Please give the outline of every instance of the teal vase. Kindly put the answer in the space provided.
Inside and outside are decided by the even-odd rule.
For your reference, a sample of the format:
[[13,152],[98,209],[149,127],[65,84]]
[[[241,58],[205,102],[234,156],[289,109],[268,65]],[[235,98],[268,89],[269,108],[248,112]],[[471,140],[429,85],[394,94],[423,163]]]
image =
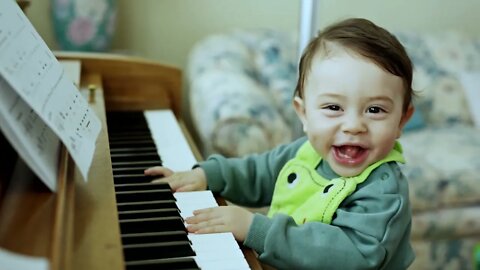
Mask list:
[[116,26],[117,5],[115,0],[51,0],[52,18],[55,36],[58,46],[61,50],[74,51],[96,51],[100,52],[110,50]]

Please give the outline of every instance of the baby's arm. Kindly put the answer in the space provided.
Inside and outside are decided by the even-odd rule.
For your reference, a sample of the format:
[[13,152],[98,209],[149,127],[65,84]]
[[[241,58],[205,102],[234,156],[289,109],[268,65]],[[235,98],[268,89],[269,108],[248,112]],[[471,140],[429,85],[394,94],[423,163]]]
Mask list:
[[165,167],[156,166],[145,170],[145,175],[149,175],[153,176],[157,175],[162,178],[152,181],[154,183],[169,183],[173,191],[176,192],[190,191],[207,190],[207,182],[205,174],[202,168],[196,168],[189,171],[175,172]]

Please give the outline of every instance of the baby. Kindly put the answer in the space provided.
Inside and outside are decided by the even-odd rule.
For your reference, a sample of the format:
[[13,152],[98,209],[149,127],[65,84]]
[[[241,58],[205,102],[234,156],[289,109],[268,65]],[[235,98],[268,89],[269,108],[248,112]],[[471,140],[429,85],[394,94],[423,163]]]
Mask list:
[[168,182],[175,192],[210,189],[236,204],[248,206],[271,206],[267,216],[252,212],[237,206],[223,206],[195,211],[193,216],[186,219],[188,231],[194,233],[232,232],[236,239],[257,252],[261,261],[278,269],[406,269],[415,258],[410,243],[411,214],[407,182],[396,163],[405,161],[398,141],[403,127],[412,115],[412,64],[404,48],[394,36],[384,29],[365,19],[347,19],[326,28],[309,43],[302,56],[299,66],[299,76],[292,103],[307,136],[262,154],[255,154],[239,158],[226,158],[219,155],[213,155],[187,172],[174,172],[164,167],[153,167],[144,172],[148,175],[162,175],[166,177],[155,181]]

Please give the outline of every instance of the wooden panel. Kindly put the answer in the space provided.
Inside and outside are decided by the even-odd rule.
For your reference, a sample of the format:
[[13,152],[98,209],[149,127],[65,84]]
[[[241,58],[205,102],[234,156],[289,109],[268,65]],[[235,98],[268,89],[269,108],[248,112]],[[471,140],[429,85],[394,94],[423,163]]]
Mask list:
[[86,183],[81,180],[80,172],[76,171],[75,177],[76,181],[74,242],[73,246],[72,269],[106,269],[119,270],[125,268],[121,243],[117,209],[116,208],[112,169],[109,153],[109,147],[104,102],[101,81],[101,77],[97,74],[82,74],[82,84],[97,84],[97,89],[95,92],[94,102],[90,105],[102,122],[102,130],[97,140],[97,145],[89,175],[89,181]]
[[30,6],[31,2],[30,4],[30,0],[18,0],[15,2],[17,2],[21,9],[25,12],[28,6]]
[[47,258],[50,262],[52,270],[66,269],[68,265],[67,254],[70,249],[71,238],[70,229],[72,225],[71,215],[73,207],[72,199],[74,190],[73,181],[68,176],[72,174],[73,166],[68,166],[68,155],[64,147],[61,154],[57,184],[57,193],[52,193],[32,172],[23,161],[19,158],[10,180],[4,187],[3,195],[0,204],[0,246],[8,250],[25,255]]

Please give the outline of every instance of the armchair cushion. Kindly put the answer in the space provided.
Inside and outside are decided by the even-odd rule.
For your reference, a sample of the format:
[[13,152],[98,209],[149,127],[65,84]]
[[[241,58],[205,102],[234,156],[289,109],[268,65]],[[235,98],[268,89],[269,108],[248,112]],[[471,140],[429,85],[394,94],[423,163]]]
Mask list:
[[[291,131],[265,91],[260,85],[244,74],[215,68],[198,75],[196,80],[191,84],[192,98],[196,102],[192,102],[191,107],[196,113],[192,115],[194,121],[203,141],[207,143],[203,145],[204,150],[214,151],[229,156],[240,156],[248,153],[264,151],[278,144],[288,142],[291,138]],[[195,95],[201,95],[201,98],[196,98]]]

